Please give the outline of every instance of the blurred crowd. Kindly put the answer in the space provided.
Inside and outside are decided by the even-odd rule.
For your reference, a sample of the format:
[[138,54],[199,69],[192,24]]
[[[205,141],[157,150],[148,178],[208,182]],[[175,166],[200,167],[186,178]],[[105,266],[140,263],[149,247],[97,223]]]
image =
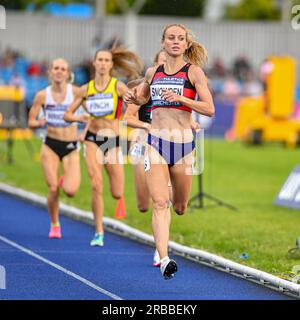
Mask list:
[[243,96],[259,96],[263,94],[264,88],[264,63],[263,61],[261,67],[254,69],[247,57],[243,55],[240,55],[233,60],[232,65],[225,65],[220,57],[215,57],[206,71],[210,81],[211,90],[215,99],[223,100],[231,102],[235,102],[239,98]]
[[[38,91],[44,88],[48,85],[48,77],[49,61],[36,61],[28,58],[19,52],[7,48],[0,56],[0,85],[11,85],[19,87],[24,91],[26,105],[28,109],[31,106],[35,95]],[[91,69],[90,61],[86,61],[77,66],[75,66],[73,70],[75,78],[74,82],[81,85],[88,81],[90,77]]]
[[[263,62],[260,68],[256,69],[252,66],[248,58],[243,55],[239,55],[232,63],[232,65],[225,65],[221,58],[217,57],[213,59],[205,71],[208,76],[211,90],[215,99],[234,103],[239,98],[243,96],[258,96],[263,94],[264,82],[263,72],[265,69]],[[0,56],[0,85],[14,85],[20,87],[25,91],[26,104],[29,108],[32,103],[34,96],[37,91],[47,86],[48,82],[47,72],[49,65],[49,61],[33,61],[20,53],[10,49],[6,49]],[[90,60],[86,60],[76,66],[72,66],[72,70],[74,74],[74,81],[76,85],[81,85],[87,82],[93,75],[93,69]],[[109,43],[105,43],[105,47],[113,46],[117,40],[112,38]],[[99,42],[94,44],[95,49],[99,46]]]

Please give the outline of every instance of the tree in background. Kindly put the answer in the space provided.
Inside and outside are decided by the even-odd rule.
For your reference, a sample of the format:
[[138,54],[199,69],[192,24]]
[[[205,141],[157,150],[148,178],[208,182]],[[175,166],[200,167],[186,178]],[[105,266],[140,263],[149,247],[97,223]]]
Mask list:
[[[163,1],[155,0],[146,0],[145,3],[139,13],[147,15],[162,15],[185,16],[202,16],[206,0],[161,0]],[[80,0],[12,0],[1,0],[1,4],[7,9],[20,10],[25,10],[30,4],[36,10],[42,9],[44,5],[50,2],[53,2],[61,4],[74,3],[87,3],[95,6],[95,0],[88,0],[84,1]],[[129,6],[129,7],[133,7],[137,0],[106,0],[106,14],[120,14],[124,11],[120,3],[125,1]]]
[[[125,7],[132,9],[137,3],[142,2],[143,4],[138,13],[146,15],[164,15],[179,16],[202,17],[204,13],[205,5],[209,0],[146,0],[142,1],[138,0],[103,0],[105,3],[106,14],[123,14]],[[300,0],[240,0],[237,5],[226,5],[224,18],[228,20],[279,20],[285,16],[285,20],[294,15],[288,7],[298,4],[300,5]],[[1,4],[7,9],[20,10],[24,10],[30,5],[33,10],[39,10],[43,8],[46,3],[53,2],[61,4],[74,3],[87,3],[95,7],[97,0],[1,0]]]
[[203,16],[205,5],[205,0],[166,0],[162,1],[154,0],[148,0],[142,9],[140,14],[151,15],[161,15],[182,16],[199,17]]
[[7,9],[18,10],[22,10],[26,9],[28,5],[33,5],[36,9],[40,9],[46,4],[50,2],[60,3],[61,4],[87,2],[93,3],[93,0],[89,1],[75,0],[12,0],[1,0],[0,4],[4,6]]
[[[146,0],[144,4],[139,13],[143,15],[160,15],[183,16],[202,16],[206,0],[161,0],[163,1],[155,0]],[[122,13],[122,8],[120,8],[120,0],[106,0],[106,10],[107,14],[118,14]],[[126,0],[130,7],[138,0]]]
[[[225,19],[234,20],[279,20],[281,16],[281,11],[278,5],[278,1],[274,0],[241,0],[241,2],[236,5],[228,5],[225,10]],[[289,1],[285,0],[283,1]]]

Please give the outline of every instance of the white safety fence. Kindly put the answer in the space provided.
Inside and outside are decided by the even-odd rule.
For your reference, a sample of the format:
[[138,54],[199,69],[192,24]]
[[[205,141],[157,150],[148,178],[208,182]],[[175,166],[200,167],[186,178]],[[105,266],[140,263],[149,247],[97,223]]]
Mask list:
[[[280,278],[259,270],[245,266],[202,250],[190,248],[171,241],[169,243],[169,250],[175,254],[219,270],[259,284],[294,297],[300,299],[300,285]],[[104,217],[104,225],[105,229],[118,234],[138,241],[149,245],[154,246],[154,237],[129,226],[121,222],[110,218]],[[0,183],[0,191],[4,192],[11,195],[41,206],[46,208],[47,204],[47,201],[45,197],[37,195],[31,192],[2,183]],[[92,212],[85,211],[62,203],[60,206],[60,212],[66,216],[78,220],[91,224],[93,224],[93,217]]]
[[128,19],[124,16],[107,16],[101,19],[70,19],[54,17],[43,14],[34,14],[11,12],[7,12],[6,21],[6,30],[1,30],[0,45],[0,51],[8,47],[21,51],[28,57],[39,61],[50,60],[59,56],[64,57],[74,65],[92,57],[95,50],[95,37],[100,37],[104,43],[114,36],[118,37],[133,50],[135,50],[147,64],[151,63],[155,54],[161,46],[160,42],[163,26],[172,23],[182,23],[193,30],[198,40],[204,44],[209,53],[210,61],[217,56],[221,57],[225,64],[229,65],[238,55],[242,54],[249,58],[250,62],[256,67],[269,55],[290,55],[296,58],[300,56],[299,36],[300,31],[293,28],[291,22],[284,23],[280,22],[206,22],[198,18],[188,18],[156,16],[139,16],[135,19]]

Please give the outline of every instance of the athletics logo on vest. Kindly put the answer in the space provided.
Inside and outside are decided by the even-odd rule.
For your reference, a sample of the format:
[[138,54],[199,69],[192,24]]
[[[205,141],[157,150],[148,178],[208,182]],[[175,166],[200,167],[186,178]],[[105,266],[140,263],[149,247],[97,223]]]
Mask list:
[[185,79],[181,78],[169,77],[163,77],[161,78],[155,79],[153,80],[153,84],[151,86],[151,98],[153,102],[153,105],[158,106],[178,105],[179,107],[180,103],[178,102],[168,102],[163,99],[162,95],[163,91],[168,90],[182,96],[183,94]]
[[74,143],[69,143],[66,147],[66,149],[74,149],[75,147]]

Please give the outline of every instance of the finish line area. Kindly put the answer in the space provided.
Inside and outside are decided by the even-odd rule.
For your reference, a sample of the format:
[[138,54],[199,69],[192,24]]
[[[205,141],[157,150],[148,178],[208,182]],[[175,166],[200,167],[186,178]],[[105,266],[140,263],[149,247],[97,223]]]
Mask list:
[[174,279],[167,281],[162,278],[158,269],[152,266],[153,248],[122,236],[105,231],[105,247],[90,247],[89,243],[92,226],[61,215],[61,222],[63,235],[63,239],[48,239],[49,218],[46,209],[18,199],[5,193],[0,193],[0,264],[6,269],[6,289],[0,291],[0,299],[19,300],[282,300],[291,299],[287,295],[200,264],[171,254],[178,264],[179,270]]

